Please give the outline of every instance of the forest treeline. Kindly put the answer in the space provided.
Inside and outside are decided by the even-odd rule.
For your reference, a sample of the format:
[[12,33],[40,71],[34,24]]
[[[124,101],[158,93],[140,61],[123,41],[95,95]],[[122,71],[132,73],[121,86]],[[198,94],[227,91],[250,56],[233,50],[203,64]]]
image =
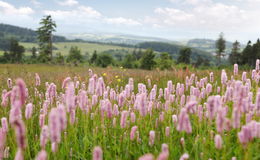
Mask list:
[[[3,43],[3,41],[6,41],[14,38],[19,41],[22,42],[26,42],[37,43],[38,41],[38,37],[37,39],[38,34],[33,30],[25,28],[14,26],[6,24],[0,24],[0,49],[4,50],[9,48],[7,43]],[[66,42],[67,40],[65,37],[61,36],[53,35],[52,40],[53,38],[53,42]]]

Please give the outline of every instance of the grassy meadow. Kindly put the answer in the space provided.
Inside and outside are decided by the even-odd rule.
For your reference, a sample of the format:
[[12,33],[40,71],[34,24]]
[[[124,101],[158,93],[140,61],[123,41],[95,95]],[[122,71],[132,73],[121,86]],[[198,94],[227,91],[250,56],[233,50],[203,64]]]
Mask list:
[[[226,85],[221,84],[221,71],[178,69],[170,71],[160,71],[132,70],[121,68],[92,68],[93,74],[89,71],[90,67],[78,67],[43,65],[32,65],[0,64],[0,91],[11,91],[12,87],[8,88],[7,81],[9,77],[12,81],[12,86],[15,86],[17,78],[22,78],[25,82],[28,93],[25,104],[21,107],[21,120],[14,119],[25,125],[24,141],[26,146],[18,153],[19,143],[19,134],[15,133],[16,127],[8,122],[9,129],[4,133],[6,137],[6,143],[0,147],[0,160],[2,154],[5,159],[14,159],[19,153],[26,159],[35,159],[40,151],[46,152],[47,159],[57,160],[66,159],[93,159],[93,148],[98,145],[102,150],[101,156],[107,160],[113,159],[118,160],[134,160],[144,155],[162,160],[167,159],[172,160],[179,159],[185,153],[189,154],[189,159],[200,160],[212,159],[217,160],[259,160],[260,138],[252,137],[248,142],[242,143],[238,136],[244,126],[250,124],[246,117],[250,114],[252,123],[258,121],[258,131],[260,136],[259,122],[260,118],[258,110],[248,109],[240,114],[239,127],[233,127],[231,123],[234,119],[233,114],[236,102],[233,97],[225,97],[227,86],[233,87],[235,83],[231,76],[236,80],[241,80],[242,71],[237,75],[233,75],[233,70],[226,70],[227,78]],[[227,110],[224,115],[225,119],[224,130],[220,131],[216,124],[217,118],[210,119],[207,115],[210,111],[204,103],[208,101],[212,95],[220,95],[223,99],[221,106],[215,106]],[[67,111],[65,118],[67,126],[57,133],[51,130],[53,121],[49,114],[54,113],[56,107],[69,109],[68,102],[61,97],[68,94],[67,98],[76,97],[77,100],[72,111]],[[195,106],[185,114],[189,119],[192,132],[179,129],[181,112],[189,108],[189,102],[196,102]],[[96,90],[94,94],[89,92],[89,84],[94,75],[97,79],[95,89],[99,86],[103,79],[105,85],[101,94],[97,98],[97,102],[92,98],[101,93]],[[0,108],[0,118],[6,117],[10,121],[12,109],[11,100],[7,99],[7,105]],[[247,78],[251,80],[251,87],[248,92],[253,93],[252,103],[255,103],[258,88],[258,84],[251,78],[251,71],[247,71]],[[49,127],[49,134],[43,147],[41,141],[43,127],[40,124],[42,114],[45,118],[43,124]],[[192,92],[195,87],[199,92],[204,92],[207,84],[212,85],[212,91],[208,91],[205,95],[201,97]],[[145,95],[145,116],[140,109],[138,100],[139,95]],[[129,96],[124,96],[130,84],[129,78],[133,78],[134,87]],[[164,91],[171,86],[169,80],[173,85],[173,90],[169,93],[171,98],[167,97],[165,93],[159,93],[160,87]],[[177,83],[184,84],[187,76],[190,80],[181,94]],[[33,109],[31,116],[27,115],[27,103],[32,103]],[[87,101],[84,107],[80,106],[82,90]],[[40,76],[40,85],[36,85],[35,72]],[[59,143],[53,139],[53,133],[61,137]],[[157,84],[156,96],[151,98],[152,91]],[[56,85],[54,93],[49,92],[49,87]],[[210,81],[210,72],[214,73],[214,80]],[[222,139],[216,142],[216,135],[220,135]],[[57,147],[54,151],[51,145],[57,143]],[[69,81],[63,82],[68,77],[72,77]],[[244,81],[242,86],[249,85]],[[194,97],[193,101],[187,97]],[[220,111],[216,111],[218,118]],[[137,130],[132,130],[135,125]],[[65,82],[65,88],[61,87]],[[115,93],[115,97],[111,96]],[[197,109],[202,107],[202,110]]]
[[[52,44],[58,49],[53,51],[56,53],[60,52],[63,55],[68,55],[69,53],[69,51],[72,46],[76,46],[79,48],[80,48],[82,54],[85,55],[85,53],[89,53],[90,56],[95,50],[99,53],[110,50],[120,50],[133,51],[133,48],[123,47],[115,45],[103,44],[94,43],[80,42],[59,42],[61,43],[56,43]],[[34,47],[38,47],[38,44],[34,43],[29,43],[21,42],[20,44],[25,47],[26,50],[25,55],[31,55],[31,54],[30,50]]]

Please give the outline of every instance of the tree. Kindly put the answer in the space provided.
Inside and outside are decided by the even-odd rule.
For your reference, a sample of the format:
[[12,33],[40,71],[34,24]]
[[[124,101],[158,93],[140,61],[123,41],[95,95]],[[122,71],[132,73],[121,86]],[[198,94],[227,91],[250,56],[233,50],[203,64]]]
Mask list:
[[55,61],[56,64],[59,64],[63,65],[65,61],[65,59],[63,55],[59,52],[59,53],[56,54]]
[[147,49],[143,55],[141,59],[141,68],[144,69],[150,70],[153,69],[156,64],[155,60],[154,62],[155,55],[152,49]]
[[127,54],[124,58],[122,65],[124,68],[134,68],[134,64],[135,60],[134,56],[131,54]]
[[23,53],[25,52],[25,48],[23,46],[19,45],[18,41],[14,39],[11,39],[10,42],[9,55],[11,62],[19,62],[19,63],[21,62],[23,57]]
[[226,47],[226,40],[224,38],[224,34],[222,33],[220,33],[219,38],[217,40],[215,46],[216,44],[216,56],[218,64],[219,66],[221,62],[221,58],[226,55],[224,54]]
[[250,56],[250,62],[249,62],[251,66],[255,66],[256,60],[257,59],[259,59],[260,57],[260,41],[258,38],[257,41],[252,47],[252,53],[250,54],[251,58]]
[[160,54],[160,63],[159,61],[160,65],[160,69],[162,70],[166,69],[170,69],[171,67],[172,61],[170,56],[168,52],[164,52]]
[[233,44],[232,50],[230,55],[229,56],[229,62],[232,64],[239,63],[240,53],[240,43],[237,41],[236,40]]
[[195,67],[204,66],[210,66],[209,61],[208,59],[201,57],[203,56],[198,55],[196,62],[194,63]]
[[253,51],[251,41],[248,41],[247,45],[246,46],[242,52],[241,58],[240,60],[241,64],[248,64],[250,65],[251,60],[254,56],[252,55],[254,54]]
[[[1,36],[0,34],[0,49],[3,50],[8,50],[9,48],[9,43],[8,39],[4,36]],[[0,33],[1,33],[1,32],[0,31]],[[2,34],[3,34],[3,33],[2,32]]]
[[98,55],[97,57],[97,53],[96,49],[92,55],[91,59],[90,60],[91,65],[92,64],[96,63]]
[[136,49],[137,48],[135,48],[132,54],[133,54],[133,55],[136,61],[137,60],[141,59],[142,55],[143,57],[143,53],[140,47],[137,52]]
[[106,68],[108,65],[113,64],[113,59],[111,55],[107,54],[102,54],[98,56],[96,62],[97,65],[101,67]]
[[242,52],[240,57],[239,60],[240,58],[240,63],[243,64],[247,64],[252,67],[254,67],[256,62],[257,61],[255,60],[260,58],[260,41],[259,38],[255,44],[250,43],[252,42],[250,41],[248,42],[246,46]]
[[0,57],[0,62],[2,63],[6,63],[10,62],[11,56],[10,58],[10,54],[6,51],[5,50],[3,56]]
[[36,53],[37,51],[35,47],[33,47],[32,50],[32,57],[30,58],[35,59],[36,57]]
[[192,53],[190,48],[182,48],[179,53],[179,56],[177,60],[177,63],[181,63],[190,64],[190,59],[191,53]]
[[76,47],[72,46],[70,49],[69,54],[67,60],[69,62],[74,63],[74,65],[76,65],[80,62],[83,62],[83,55],[82,57],[81,52],[79,48],[75,46]]
[[135,47],[132,53],[132,55],[137,61],[137,54],[136,47]]
[[197,67],[201,66],[204,60],[202,57],[198,55],[196,62],[194,63],[195,67]]
[[56,28],[56,24],[52,19],[50,15],[43,17],[40,22],[41,27],[38,28],[36,32],[37,32],[38,36],[37,38],[38,38],[40,53],[40,57],[39,55],[40,60],[44,62],[52,60],[52,52],[53,48],[52,41],[53,36],[52,33],[56,31],[55,28]]

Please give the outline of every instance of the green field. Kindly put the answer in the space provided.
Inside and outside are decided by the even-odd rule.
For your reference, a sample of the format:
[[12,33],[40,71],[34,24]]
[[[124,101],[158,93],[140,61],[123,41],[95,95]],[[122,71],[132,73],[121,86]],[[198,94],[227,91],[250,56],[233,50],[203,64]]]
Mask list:
[[[133,49],[134,48],[130,48],[113,45],[100,44],[94,43],[76,42],[63,42],[59,43],[54,43],[54,47],[55,47],[58,49],[54,51],[54,53],[58,53],[59,52],[63,55],[68,55],[69,51],[72,46],[76,46],[80,48],[81,49],[81,53],[84,55],[85,53],[89,53],[91,55],[95,50],[99,53],[110,50],[121,50],[132,51]],[[39,46],[35,43],[19,43],[25,47],[26,51],[25,55],[29,55],[31,54],[30,51],[32,47],[36,47]],[[1,54],[1,50],[0,52]]]

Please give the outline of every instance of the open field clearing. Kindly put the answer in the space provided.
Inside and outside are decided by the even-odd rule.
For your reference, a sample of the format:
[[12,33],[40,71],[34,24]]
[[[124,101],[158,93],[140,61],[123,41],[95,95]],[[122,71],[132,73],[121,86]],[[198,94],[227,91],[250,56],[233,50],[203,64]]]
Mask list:
[[260,91],[258,91],[258,83],[260,75],[259,66],[258,60],[256,70],[244,72],[238,70],[236,64],[234,71],[217,71],[201,70],[191,71],[187,70],[161,71],[128,70],[121,68],[97,68],[39,65],[0,65],[0,88],[2,95],[0,113],[1,120],[0,137],[0,159],[34,159],[35,157],[45,159],[92,159],[97,160],[108,159],[135,159],[146,160],[187,159],[206,160],[210,159],[235,160],[256,160],[260,159],[259,149],[260,145]]
[[[52,44],[58,49],[53,51],[55,52],[53,53],[57,53],[59,52],[63,55],[68,55],[69,51],[72,46],[76,46],[80,48],[83,55],[87,52],[91,55],[95,50],[99,53],[110,50],[126,50],[133,51],[134,49],[132,48],[116,46],[117,45],[110,45],[93,43],[81,42],[59,42],[61,43],[56,43]],[[30,50],[34,47],[38,48],[38,44],[34,43],[21,43],[21,45],[25,47],[26,50],[25,55],[31,55]]]

